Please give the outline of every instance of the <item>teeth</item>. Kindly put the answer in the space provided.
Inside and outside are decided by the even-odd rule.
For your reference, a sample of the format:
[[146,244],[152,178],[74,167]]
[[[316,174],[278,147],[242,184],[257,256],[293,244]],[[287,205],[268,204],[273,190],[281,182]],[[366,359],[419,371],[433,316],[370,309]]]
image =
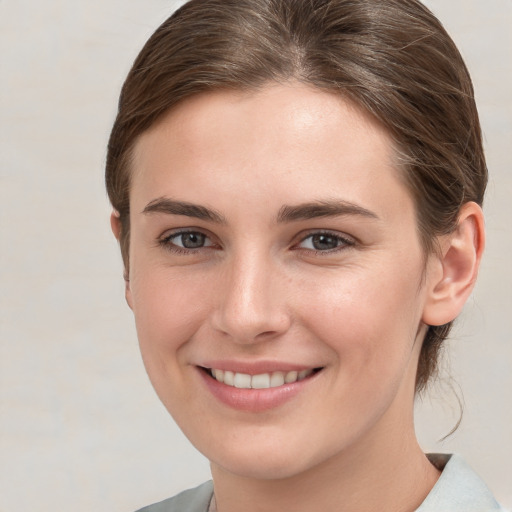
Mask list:
[[[283,372],[274,372],[270,377],[270,381],[269,386],[271,387],[275,387],[282,386],[285,382],[285,376]],[[295,381],[290,381],[293,382]]]
[[222,381],[224,380],[224,371],[222,370],[215,370],[216,369],[212,370],[212,372],[213,375],[217,380]]
[[238,388],[249,389],[251,388],[251,380],[252,380],[250,375],[241,373],[235,373],[234,378],[234,386]]
[[284,378],[286,384],[287,383],[291,383],[296,381],[298,377],[298,372],[296,371],[291,371],[286,374]]
[[[234,373],[230,371],[226,371],[224,372],[223,381],[224,383],[231,386],[234,386]],[[217,378],[216,376],[217,380],[220,380]]]
[[305,378],[311,373],[310,370],[303,370],[298,373],[298,379],[299,381],[304,379]]
[[244,389],[264,389],[278,387],[287,384],[293,383],[304,379],[313,373],[312,369],[297,371],[284,372],[280,371],[256,375],[252,375],[241,373],[216,369],[210,369],[211,374],[216,380],[229,386]]

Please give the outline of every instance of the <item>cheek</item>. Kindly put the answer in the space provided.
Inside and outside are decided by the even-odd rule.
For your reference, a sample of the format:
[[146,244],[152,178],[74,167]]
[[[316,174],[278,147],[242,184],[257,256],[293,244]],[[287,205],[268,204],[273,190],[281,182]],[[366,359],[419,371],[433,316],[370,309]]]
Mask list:
[[157,269],[135,272],[130,284],[133,304],[133,308],[141,350],[145,361],[151,355],[156,357],[173,356],[192,337],[196,330],[200,319],[204,317],[209,306],[209,300],[208,289],[202,276],[198,274],[191,278],[186,271],[169,272],[169,269]]
[[182,404],[189,403],[193,399],[191,387],[181,385],[184,377],[183,372],[187,369],[185,356],[186,348],[204,319],[209,301],[205,288],[203,279],[186,277],[183,273],[169,272],[169,269],[143,269],[139,267],[132,277],[130,284],[133,301],[133,310],[141,354],[146,371],[157,395],[172,415],[182,410]]
[[302,301],[301,315],[307,328],[332,349],[339,363],[342,368],[352,367],[354,374],[368,377],[372,373],[378,374],[381,378],[387,373],[390,378],[407,364],[415,339],[421,315],[421,298],[417,285],[420,273],[418,268],[405,264],[396,266],[382,265],[387,271],[379,271],[356,268],[333,275],[331,279],[305,280],[300,285],[306,296],[315,298],[309,302]]
[[[365,431],[378,420],[393,403],[399,403],[407,409],[414,386],[414,377],[417,364],[414,349],[415,336],[419,319],[416,290],[409,279],[392,279],[390,275],[376,274],[364,277],[354,273],[328,285],[318,286],[308,291],[315,300],[303,313],[309,331],[331,350],[331,371],[327,373],[326,391],[327,410],[342,411],[342,414],[326,414],[323,409],[317,414],[325,414],[327,431],[342,432],[341,440]],[[405,402],[399,397],[406,396]]]

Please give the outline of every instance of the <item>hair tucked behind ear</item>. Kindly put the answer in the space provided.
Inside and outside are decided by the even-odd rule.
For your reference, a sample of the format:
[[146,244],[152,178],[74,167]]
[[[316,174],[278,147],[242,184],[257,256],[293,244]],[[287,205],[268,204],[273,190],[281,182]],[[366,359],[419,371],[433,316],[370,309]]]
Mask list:
[[[121,92],[118,114],[109,141],[106,169],[106,182],[110,201],[121,217],[121,246],[124,262],[128,266],[131,153],[138,137],[166,112],[185,98],[212,89],[228,88],[245,90],[258,88],[271,81],[283,82],[292,79],[340,94],[371,114],[387,128],[396,145],[398,167],[415,200],[419,232],[426,252],[433,250],[437,236],[448,233],[455,228],[460,207],[469,200],[482,204],[487,177],[479,123],[470,77],[458,50],[440,23],[425,6],[414,0],[191,0],[162,24],[148,41],[135,61]],[[430,327],[424,342],[417,373],[417,391],[422,390],[436,369],[439,348],[451,329],[449,325]]]

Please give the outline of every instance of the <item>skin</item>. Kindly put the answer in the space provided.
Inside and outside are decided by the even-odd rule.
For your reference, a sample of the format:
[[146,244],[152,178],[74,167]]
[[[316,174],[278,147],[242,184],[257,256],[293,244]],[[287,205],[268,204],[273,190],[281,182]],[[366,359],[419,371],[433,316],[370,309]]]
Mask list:
[[[418,358],[427,324],[443,324],[456,317],[472,288],[483,247],[483,220],[479,207],[470,202],[462,208],[458,230],[440,240],[440,254],[425,255],[420,243],[413,200],[394,163],[391,138],[375,120],[335,95],[295,83],[269,85],[254,93],[211,92],[186,100],[142,135],[136,145],[131,193],[131,234],[126,298],[134,313],[144,363],[157,394],[189,439],[211,461],[218,511],[339,510],[415,510],[440,476],[424,455],[415,438],[413,420],[414,385]],[[209,392],[201,367],[213,361],[228,361],[232,364],[295,365],[304,368],[322,368],[291,399],[264,411],[241,410],[222,403]],[[183,250],[181,231],[194,232],[201,242],[197,248]],[[317,205],[292,215],[283,215],[283,206]],[[117,237],[120,233],[119,218],[113,213],[112,226]],[[326,247],[317,244],[321,234],[331,235]],[[318,214],[326,201],[337,211]]]

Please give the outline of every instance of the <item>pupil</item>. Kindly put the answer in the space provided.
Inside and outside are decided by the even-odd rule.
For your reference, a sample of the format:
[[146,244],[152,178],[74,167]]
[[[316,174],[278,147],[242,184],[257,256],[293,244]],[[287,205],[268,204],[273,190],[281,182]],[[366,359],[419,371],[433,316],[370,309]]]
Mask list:
[[205,235],[198,233],[186,233],[181,235],[181,240],[184,247],[190,249],[199,248],[204,246]]
[[337,239],[329,235],[322,234],[318,235],[314,235],[312,239],[313,246],[317,250],[324,250],[333,249],[337,247]]

